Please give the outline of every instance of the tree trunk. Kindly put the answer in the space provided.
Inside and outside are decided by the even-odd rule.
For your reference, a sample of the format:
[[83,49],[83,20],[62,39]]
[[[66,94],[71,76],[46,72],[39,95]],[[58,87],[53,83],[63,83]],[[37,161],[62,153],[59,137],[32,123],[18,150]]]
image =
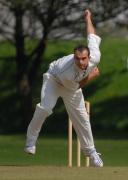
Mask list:
[[20,103],[19,101],[20,106],[19,109],[20,109],[20,113],[19,115],[21,120],[20,124],[21,130],[25,130],[32,116],[32,101],[31,86],[28,75],[28,63],[27,59],[25,55],[25,47],[23,29],[23,16],[24,12],[23,10],[19,8],[20,9],[16,9],[15,14],[16,19],[15,24],[15,35],[16,51],[16,55],[17,73],[17,87],[19,99]]
[[32,105],[32,94],[30,85],[29,80],[27,74],[25,74],[21,77],[23,78],[19,81],[18,91],[19,91],[20,109],[20,115],[22,118],[21,126],[21,130],[26,131],[26,129],[32,117],[33,110]]

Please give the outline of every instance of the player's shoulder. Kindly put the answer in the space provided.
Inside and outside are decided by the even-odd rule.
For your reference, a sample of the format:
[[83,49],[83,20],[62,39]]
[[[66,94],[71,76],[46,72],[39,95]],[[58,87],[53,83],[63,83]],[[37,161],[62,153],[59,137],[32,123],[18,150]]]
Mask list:
[[65,66],[70,66],[70,64],[72,64],[74,58],[74,54],[70,54],[68,55],[63,57],[63,61]]
[[61,72],[64,72],[72,66],[74,57],[74,54],[70,54],[70,55],[65,56],[61,58],[58,62],[58,66],[61,70]]
[[63,59],[68,60],[70,60],[74,58],[74,54],[70,54],[65,56],[64,55]]
[[70,64],[73,60],[74,58],[74,54],[70,54],[68,55],[61,57],[63,58],[57,59],[60,61],[58,62],[64,65]]

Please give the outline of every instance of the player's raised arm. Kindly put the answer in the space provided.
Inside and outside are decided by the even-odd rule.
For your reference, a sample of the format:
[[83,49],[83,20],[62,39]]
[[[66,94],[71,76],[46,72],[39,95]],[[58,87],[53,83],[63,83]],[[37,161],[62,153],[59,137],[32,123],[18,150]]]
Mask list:
[[96,31],[93,24],[92,19],[92,12],[91,14],[90,10],[85,10],[84,15],[86,27],[87,39],[88,46],[90,51],[90,61],[94,67],[95,66],[100,62],[100,59],[101,55],[99,47],[100,45],[101,39],[97,34],[96,36]]
[[85,18],[86,28],[87,35],[92,34],[96,34],[95,29],[92,22],[92,12],[91,14],[90,10],[85,10],[84,14]]

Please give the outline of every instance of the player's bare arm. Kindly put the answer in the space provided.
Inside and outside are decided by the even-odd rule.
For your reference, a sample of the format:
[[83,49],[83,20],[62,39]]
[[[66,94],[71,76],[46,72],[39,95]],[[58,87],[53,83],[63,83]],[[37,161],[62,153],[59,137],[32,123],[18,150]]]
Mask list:
[[92,22],[92,14],[90,10],[85,10],[84,15],[85,22],[86,26],[86,29],[87,35],[90,34],[96,34],[95,29]]
[[82,88],[89,82],[91,81],[100,75],[100,73],[98,67],[94,67],[87,77],[79,82],[79,87]]

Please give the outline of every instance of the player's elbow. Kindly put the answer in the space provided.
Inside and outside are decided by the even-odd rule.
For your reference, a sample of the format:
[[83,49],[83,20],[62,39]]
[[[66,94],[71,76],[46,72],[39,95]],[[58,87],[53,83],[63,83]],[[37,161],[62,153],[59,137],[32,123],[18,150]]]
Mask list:
[[97,52],[93,53],[93,55],[91,55],[90,61],[95,64],[99,64],[101,56],[101,52],[99,51],[95,51]]
[[97,51],[94,56],[95,60],[95,62],[97,65],[100,61],[101,56],[101,52],[99,51]]

